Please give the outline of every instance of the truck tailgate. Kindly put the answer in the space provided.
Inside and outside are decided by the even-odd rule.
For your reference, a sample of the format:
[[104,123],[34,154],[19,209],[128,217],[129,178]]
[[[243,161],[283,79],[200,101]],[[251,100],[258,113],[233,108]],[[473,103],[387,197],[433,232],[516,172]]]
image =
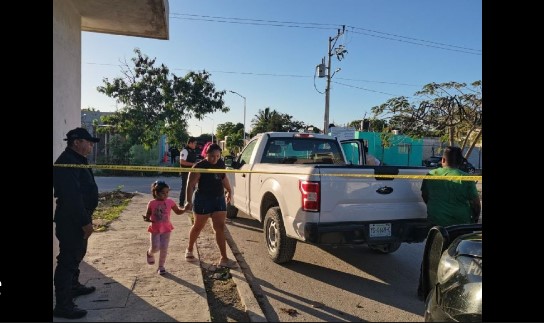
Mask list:
[[[421,197],[421,179],[407,179],[401,178],[389,179],[370,177],[329,176],[335,174],[341,175],[356,174],[376,175],[375,169],[371,167],[321,167],[321,198],[320,223],[352,221],[375,221],[409,219],[426,219],[426,206]],[[425,175],[429,170],[413,168],[398,168],[398,175]]]

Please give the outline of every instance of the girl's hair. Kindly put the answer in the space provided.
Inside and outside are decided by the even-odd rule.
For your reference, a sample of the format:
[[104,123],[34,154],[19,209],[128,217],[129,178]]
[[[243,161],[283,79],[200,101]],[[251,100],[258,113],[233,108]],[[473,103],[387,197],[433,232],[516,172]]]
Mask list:
[[212,152],[217,150],[218,151],[221,153],[222,150],[219,145],[214,143],[215,144],[211,144],[208,148],[206,152],[208,154],[212,153]]
[[169,188],[168,184],[167,184],[163,181],[155,181],[151,186],[151,191],[154,198],[157,198],[158,194],[157,193],[161,191],[165,188]]

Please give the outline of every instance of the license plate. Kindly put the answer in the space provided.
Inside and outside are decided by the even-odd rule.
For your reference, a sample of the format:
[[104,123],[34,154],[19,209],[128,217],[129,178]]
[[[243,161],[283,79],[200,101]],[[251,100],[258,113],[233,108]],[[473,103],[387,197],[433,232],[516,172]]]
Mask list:
[[381,224],[370,224],[369,227],[369,236],[372,237],[390,237],[391,235],[391,224],[389,223],[383,223]]

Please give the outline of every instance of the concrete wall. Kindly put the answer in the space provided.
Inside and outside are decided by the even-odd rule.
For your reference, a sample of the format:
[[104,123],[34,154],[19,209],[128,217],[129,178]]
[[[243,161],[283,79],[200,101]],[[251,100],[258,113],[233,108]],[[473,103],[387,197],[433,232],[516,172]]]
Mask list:
[[81,48],[81,18],[79,13],[71,1],[67,0],[53,0],[53,162],[66,147],[66,143],[63,139],[68,131],[76,127],[80,126],[81,122]]
[[[81,17],[71,1],[65,0],[53,0],[53,138],[53,163],[66,146],[66,141],[62,141],[68,131],[81,125],[81,121],[81,33],[80,29],[81,23]],[[58,241],[54,235],[54,222],[53,224],[53,273],[56,265],[56,255],[58,255]],[[55,202],[53,197],[53,212],[55,207]]]
[[391,146],[387,148],[382,147],[381,133],[377,132],[367,132],[355,131],[355,139],[365,139],[368,143],[368,152],[372,155],[380,160],[383,165],[410,166],[421,166],[423,151],[423,139],[413,139],[404,135],[393,135],[390,139]]

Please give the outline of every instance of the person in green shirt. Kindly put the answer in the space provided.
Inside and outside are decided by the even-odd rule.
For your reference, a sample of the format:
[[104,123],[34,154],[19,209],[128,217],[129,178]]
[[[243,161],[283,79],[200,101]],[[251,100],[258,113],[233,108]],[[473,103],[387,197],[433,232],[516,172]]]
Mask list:
[[[423,179],[421,189],[422,197],[427,206],[428,221],[433,225],[448,226],[458,224],[477,223],[479,218],[481,209],[481,205],[475,181],[447,180],[439,180]],[[428,175],[437,176],[465,176],[469,174],[459,169],[463,159],[462,153],[460,148],[450,146],[445,148],[442,158],[442,167],[430,171]]]
[[[427,214],[430,227],[437,225],[445,227],[450,225],[476,223],[478,222],[480,216],[481,206],[479,195],[477,191],[475,181],[445,180],[423,179],[421,189],[422,197],[427,206]],[[442,167],[431,170],[427,175],[438,176],[467,176],[469,174],[459,169],[464,159],[462,155],[462,150],[458,147],[449,146],[444,149],[441,161]],[[420,300],[425,300],[425,295],[423,295],[422,284],[423,262],[420,269],[420,274],[417,293]]]

